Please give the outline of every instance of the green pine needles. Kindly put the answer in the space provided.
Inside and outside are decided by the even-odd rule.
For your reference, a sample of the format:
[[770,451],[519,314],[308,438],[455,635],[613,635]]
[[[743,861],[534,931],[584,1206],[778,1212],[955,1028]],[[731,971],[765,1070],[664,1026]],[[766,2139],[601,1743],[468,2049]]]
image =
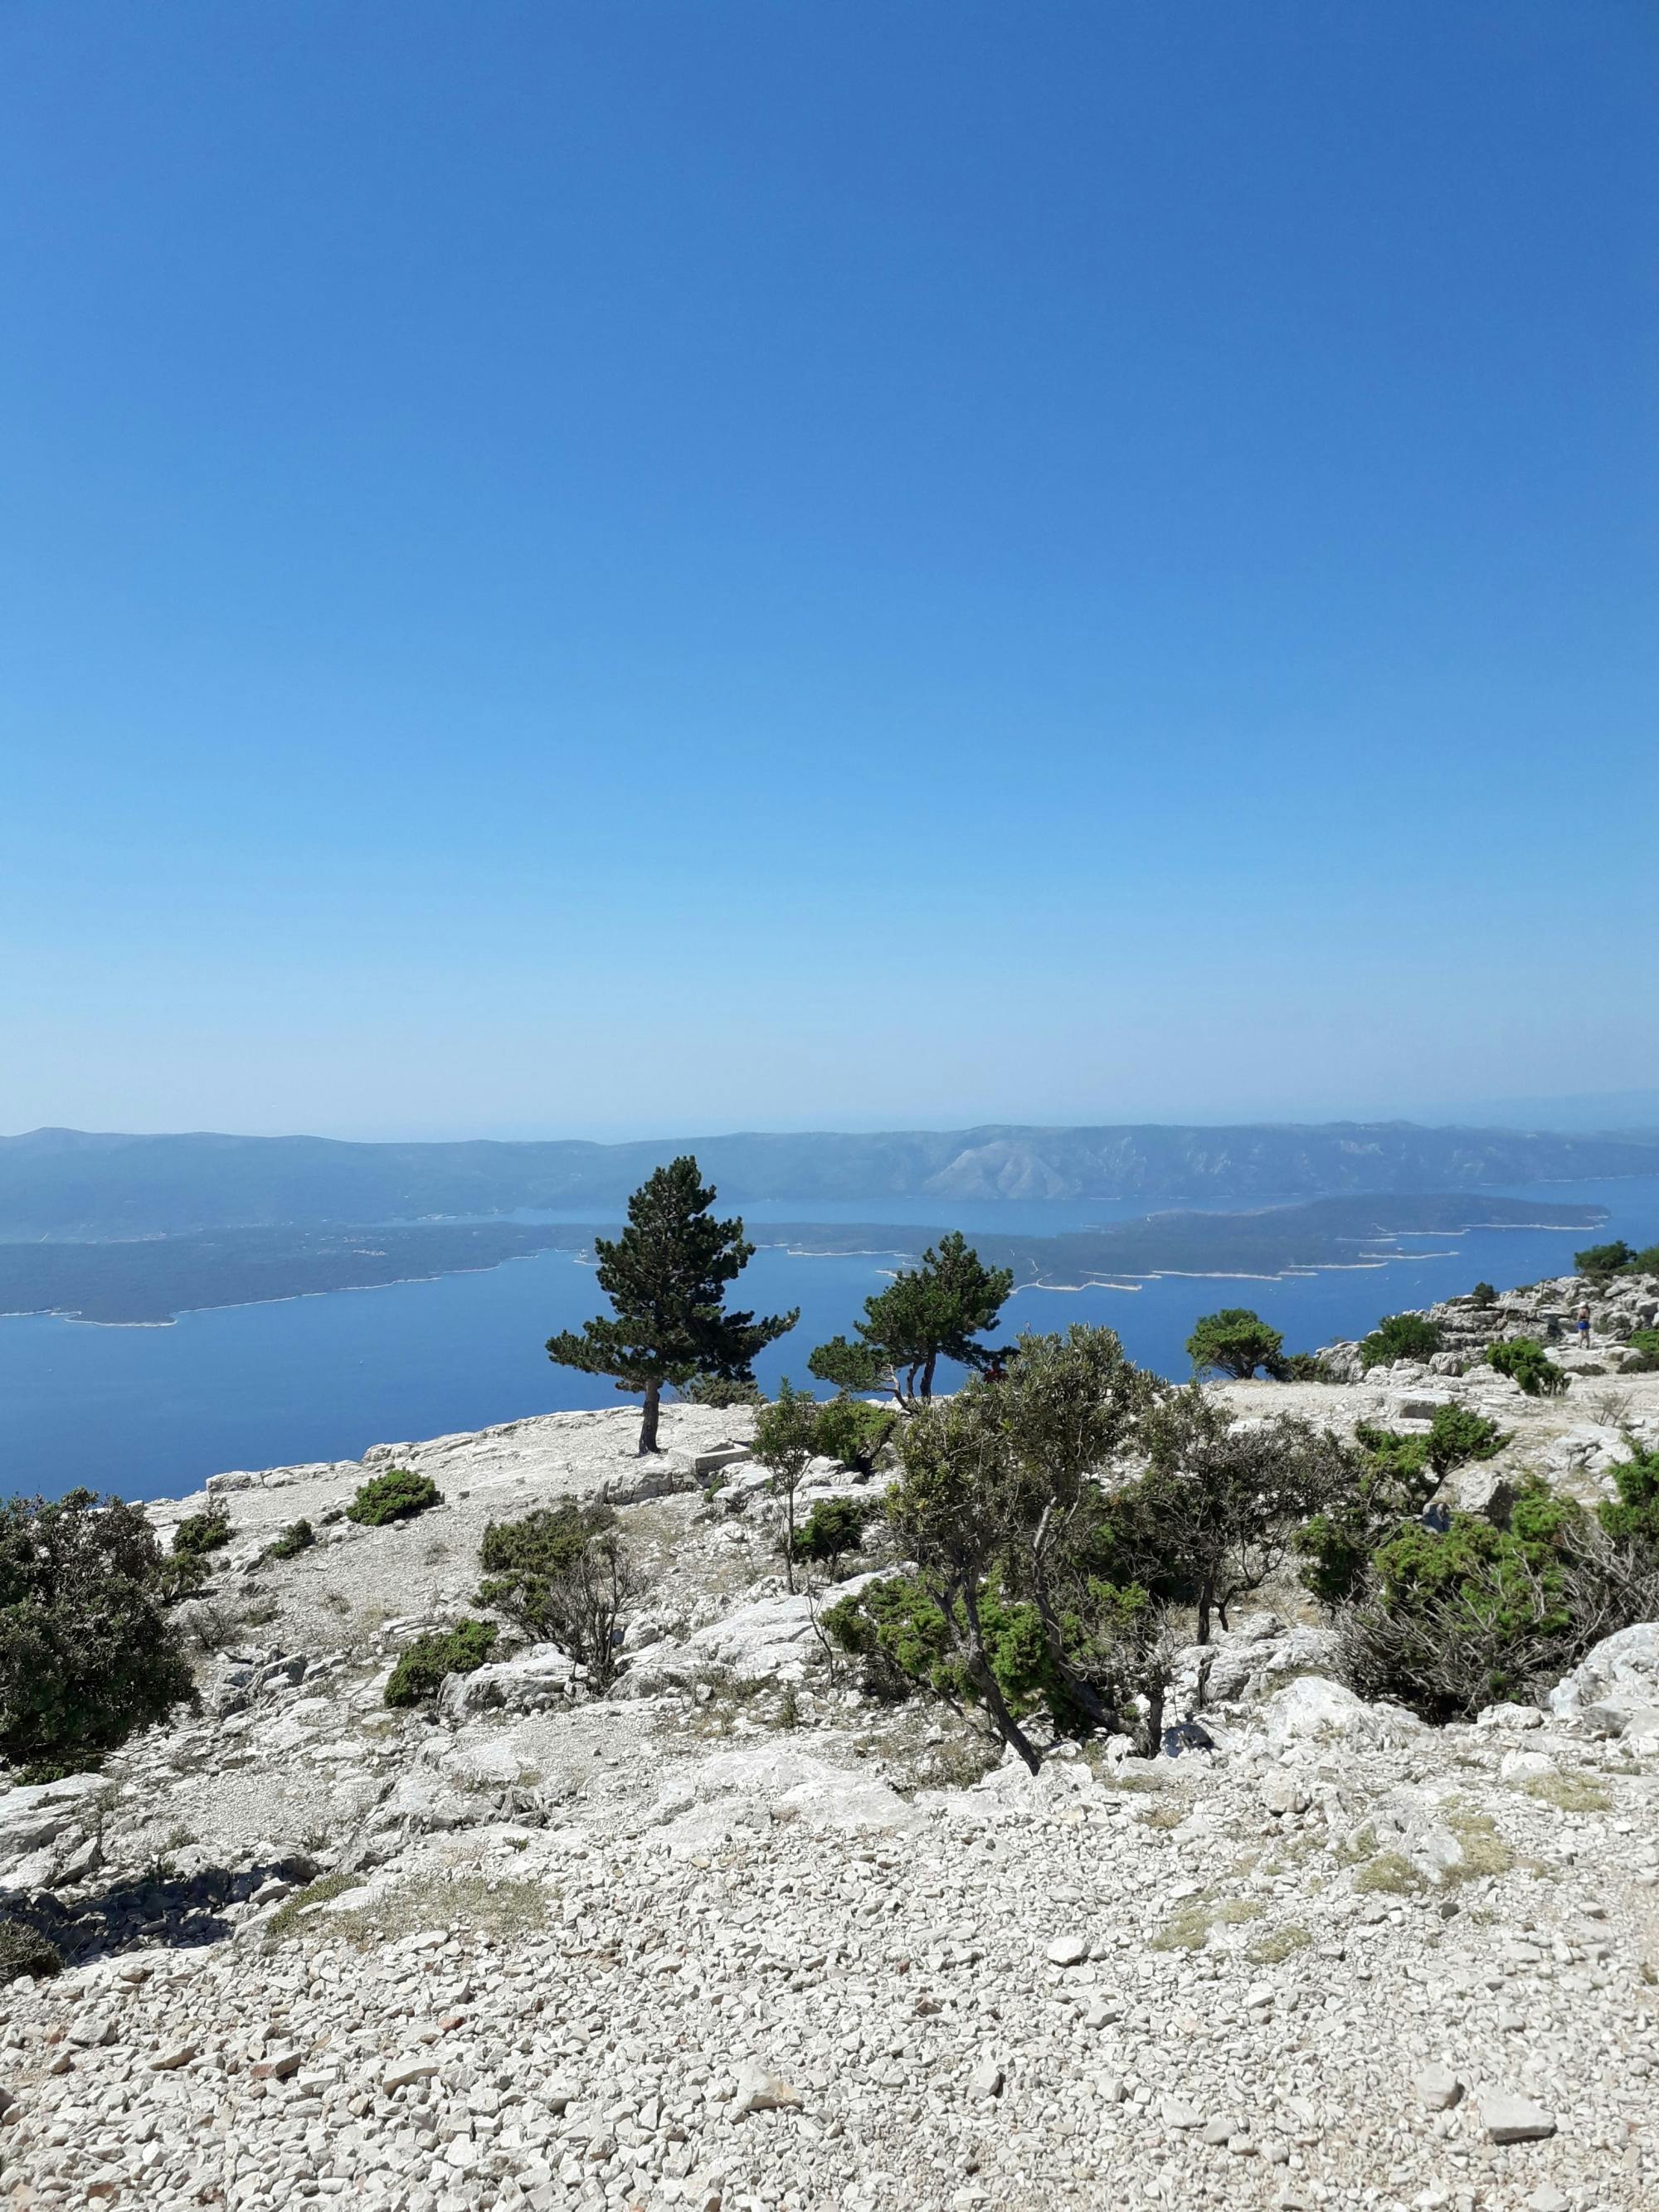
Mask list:
[[665,1386],[683,1389],[700,1377],[737,1385],[753,1382],[752,1363],[761,1351],[794,1327],[799,1311],[758,1318],[751,1312],[726,1310],[724,1295],[754,1254],[739,1218],[719,1220],[709,1215],[716,1191],[702,1184],[696,1158],[687,1154],[654,1172],[629,1200],[627,1225],[617,1240],[595,1239],[599,1284],[614,1310],[550,1338],[545,1349],[554,1363],[615,1379],[618,1391],[644,1394],[639,1452],[657,1451],[660,1399]]

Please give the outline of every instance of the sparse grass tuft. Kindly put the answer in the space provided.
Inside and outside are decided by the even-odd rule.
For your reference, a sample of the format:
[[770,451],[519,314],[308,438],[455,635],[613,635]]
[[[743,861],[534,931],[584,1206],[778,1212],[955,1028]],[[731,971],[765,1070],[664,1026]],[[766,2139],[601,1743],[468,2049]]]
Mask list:
[[1283,1923],[1258,1936],[1248,1948],[1247,1955],[1252,1962],[1260,1965],[1279,1964],[1310,1946],[1312,1938],[1307,1929],[1297,1923]]
[[548,1917],[549,1892],[542,1882],[523,1876],[487,1876],[477,1874],[434,1877],[403,1884],[361,1910],[330,1917],[331,1927],[353,1943],[367,1948],[414,1933],[459,1927],[505,1939],[528,1935],[544,1927]]
[[1424,1887],[1423,1879],[1408,1860],[1396,1851],[1381,1851],[1366,1860],[1355,1877],[1355,1892],[1368,1894],[1407,1895],[1418,1892]]
[[1163,1929],[1151,1939],[1150,1948],[1160,1951],[1182,1950],[1194,1952],[1204,1948],[1213,1927],[1246,1924],[1265,1917],[1266,1906],[1258,1901],[1238,1899],[1218,1899],[1201,1894],[1182,1904]]
[[1527,1795],[1564,1813],[1600,1813],[1611,1809],[1613,1801],[1611,1794],[1601,1783],[1579,1773],[1555,1773],[1524,1778],[1517,1786]]
[[355,1887],[362,1886],[363,1876],[340,1872],[321,1876],[285,1899],[265,1924],[263,1941],[270,1948],[301,1932],[301,1917],[312,1908],[325,1903]]

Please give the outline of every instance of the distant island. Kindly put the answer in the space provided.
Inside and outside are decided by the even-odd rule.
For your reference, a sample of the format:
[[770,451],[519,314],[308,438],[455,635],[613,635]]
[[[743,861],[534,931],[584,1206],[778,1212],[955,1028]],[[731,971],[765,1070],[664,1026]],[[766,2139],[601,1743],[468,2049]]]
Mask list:
[[[0,1315],[53,1313],[104,1324],[163,1324],[181,1312],[375,1286],[488,1267],[542,1250],[585,1250],[605,1224],[487,1222],[313,1228],[248,1228],[98,1243],[40,1242],[0,1243]],[[1394,1239],[1474,1228],[1546,1227],[1583,1233],[1606,1221],[1604,1208],[1459,1194],[1341,1197],[1243,1212],[1168,1212],[1093,1229],[1047,1236],[975,1232],[971,1240],[989,1263],[1014,1268],[1017,1285],[1065,1286],[1169,1273],[1271,1277],[1306,1269],[1374,1264],[1401,1256]],[[808,1255],[888,1254],[897,1267],[949,1229],[803,1222],[755,1225],[755,1241]]]
[[605,1145],[576,1141],[395,1144],[195,1133],[138,1137],[49,1129],[0,1139],[0,1240],[132,1238],[227,1229],[477,1218],[545,1208],[614,1210],[655,1166],[690,1149],[728,1206],[763,1200],[811,1205],[905,1198],[937,1199],[945,1219],[953,1202],[1008,1200],[1143,1200],[1149,1206],[1187,1200],[1233,1199],[1258,1205],[1327,1195],[1462,1191],[1543,1182],[1659,1174],[1659,1135],[1577,1135],[1380,1122],[1311,1125],[1146,1126],[1054,1128],[999,1126],[941,1133],[734,1134]]

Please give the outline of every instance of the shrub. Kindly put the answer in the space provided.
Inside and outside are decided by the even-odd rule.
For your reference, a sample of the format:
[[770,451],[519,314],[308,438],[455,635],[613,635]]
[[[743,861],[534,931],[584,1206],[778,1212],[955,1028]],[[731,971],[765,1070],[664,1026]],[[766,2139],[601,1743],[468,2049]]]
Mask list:
[[916,1564],[912,1571],[872,1585],[826,1616],[825,1628],[893,1680],[926,1688],[956,1709],[982,1707],[1004,1742],[1035,1772],[1039,1755],[1021,1723],[1038,1710],[1067,1734],[1117,1725],[1119,1712],[1135,1698],[1142,1742],[1156,1743],[1166,1668],[1161,1611],[1146,1590],[1111,1583],[1112,1550],[1097,1478],[1113,1465],[1152,1398],[1156,1386],[1126,1358],[1112,1331],[1074,1327],[1062,1336],[1022,1336],[998,1381],[977,1376],[951,1399],[919,1405],[894,1437],[902,1470],[885,1502],[897,1542]]
[[448,1632],[430,1632],[416,1638],[401,1655],[384,1690],[384,1702],[390,1707],[407,1707],[434,1698],[448,1674],[472,1672],[487,1662],[499,1634],[494,1624],[467,1619]]
[[796,1392],[785,1376],[776,1399],[764,1407],[756,1424],[753,1447],[755,1457],[769,1470],[771,1492],[781,1501],[783,1510],[782,1547],[790,1589],[794,1588],[797,1498],[801,1480],[818,1449],[819,1424],[822,1410],[810,1393]]
[[[1521,1489],[1503,1529],[1474,1515],[1454,1515],[1443,1531],[1413,1521],[1401,1525],[1376,1553],[1358,1601],[1340,1618],[1345,1672],[1362,1695],[1392,1697],[1437,1722],[1468,1715],[1495,1699],[1535,1697],[1603,1637],[1651,1617],[1659,1603],[1659,1557],[1641,1538],[1640,1526],[1622,1538],[1534,1479]],[[1632,1491],[1638,1516],[1642,1503],[1638,1483]]]
[[1331,1379],[1324,1361],[1315,1352],[1297,1352],[1285,1356],[1281,1363],[1280,1379],[1294,1382],[1325,1382]]
[[84,1754],[115,1748],[135,1729],[162,1718],[175,1703],[194,1698],[191,1674],[174,1626],[163,1614],[163,1562],[155,1533],[139,1508],[78,1488],[58,1501],[15,1498],[0,1506],[0,1755],[13,1762],[69,1758],[85,1765]]
[[677,1395],[682,1402],[722,1409],[758,1406],[765,1402],[758,1384],[750,1379],[731,1379],[705,1374],[696,1376],[677,1386]]
[[1405,1358],[1425,1362],[1442,1348],[1439,1328],[1419,1313],[1407,1312],[1384,1317],[1358,1346],[1362,1370]]
[[1448,1404],[1436,1407],[1428,1437],[1424,1441],[1427,1463],[1442,1479],[1462,1463],[1490,1460],[1510,1440],[1495,1422],[1458,1405]]
[[1497,1304],[1498,1295],[1495,1286],[1489,1282],[1481,1279],[1475,1285],[1470,1295],[1472,1304],[1478,1308],[1486,1310]]
[[1342,1624],[1346,1671],[1361,1694],[1394,1698],[1437,1721],[1463,1717],[1520,1691],[1541,1671],[1561,1671],[1554,1655],[1572,1625],[1563,1565],[1579,1517],[1577,1508],[1534,1481],[1517,1497],[1507,1530],[1471,1514],[1454,1514],[1443,1532],[1415,1522],[1406,1523],[1376,1551],[1370,1563],[1371,1592]]
[[794,1539],[794,1557],[802,1561],[823,1562],[833,1566],[846,1553],[859,1547],[865,1527],[883,1510],[877,1499],[854,1499],[843,1497],[817,1499]]
[[1158,1595],[1191,1600],[1197,1610],[1196,1640],[1208,1641],[1212,1611],[1225,1628],[1229,1605],[1261,1586],[1280,1566],[1300,1527],[1353,1485],[1353,1456],[1332,1437],[1297,1419],[1249,1426],[1239,1424],[1229,1410],[1194,1385],[1153,1407],[1143,1426],[1152,1464],[1142,1481],[1108,1500],[1106,1516],[1116,1558],[1106,1571],[1114,1582],[1133,1581]]
[[1641,1453],[1631,1461],[1611,1470],[1616,1498],[1601,1502],[1596,1510],[1605,1532],[1620,1545],[1642,1548],[1659,1558],[1659,1449]]
[[64,1960],[53,1945],[29,1923],[10,1917],[0,1918],[0,1987],[21,1978],[45,1978],[59,1973]]
[[592,1686],[602,1692],[615,1680],[624,1612],[643,1586],[642,1578],[621,1540],[614,1513],[607,1507],[565,1500],[553,1509],[540,1509],[516,1522],[489,1524],[481,1545],[480,1565],[485,1574],[476,1601],[506,1611],[537,1640],[553,1642],[586,1669]]
[[290,1524],[266,1547],[265,1557],[271,1559],[283,1560],[295,1557],[314,1544],[316,1540],[315,1533],[308,1519],[301,1518]]
[[215,1504],[204,1512],[186,1516],[178,1525],[173,1535],[173,1552],[177,1558],[199,1558],[228,1545],[231,1540],[231,1528],[228,1510],[222,1504]]
[[1200,1318],[1185,1346],[1196,1376],[1212,1369],[1235,1379],[1249,1379],[1261,1368],[1275,1376],[1282,1371],[1282,1333],[1273,1328],[1250,1309],[1227,1309]]
[[1625,1240],[1620,1239],[1589,1248],[1574,1255],[1574,1265],[1578,1273],[1592,1279],[1604,1279],[1629,1268],[1638,1255]]
[[431,1478],[395,1467],[362,1484],[350,1505],[345,1509],[346,1518],[364,1526],[379,1526],[409,1518],[442,1503],[441,1493]]
[[1525,1395],[1534,1397],[1553,1397],[1565,1390],[1569,1378],[1566,1373],[1549,1360],[1543,1346],[1534,1339],[1516,1338],[1492,1345],[1487,1352],[1487,1362],[1495,1370],[1516,1380]]
[[872,1473],[894,1431],[898,1417],[894,1411],[849,1396],[832,1400],[822,1407],[817,1416],[816,1442],[817,1452],[862,1474]]

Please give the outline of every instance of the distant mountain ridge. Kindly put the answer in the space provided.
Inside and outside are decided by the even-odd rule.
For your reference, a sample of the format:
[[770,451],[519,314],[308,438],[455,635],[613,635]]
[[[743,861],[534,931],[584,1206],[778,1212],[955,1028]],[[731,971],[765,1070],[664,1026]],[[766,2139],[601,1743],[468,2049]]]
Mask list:
[[740,1133],[604,1144],[573,1139],[540,1142],[363,1143],[308,1137],[248,1137],[209,1133],[141,1136],[46,1129],[0,1139],[0,1239],[118,1239],[228,1228],[398,1221],[567,1206],[616,1207],[655,1164],[690,1149],[726,1204],[928,1196],[945,1200],[1234,1198],[1262,1200],[1345,1194],[1395,1194],[1659,1173],[1659,1139],[1346,1121],[1320,1125],[1143,1126],[1054,1128],[996,1125],[952,1132]]

